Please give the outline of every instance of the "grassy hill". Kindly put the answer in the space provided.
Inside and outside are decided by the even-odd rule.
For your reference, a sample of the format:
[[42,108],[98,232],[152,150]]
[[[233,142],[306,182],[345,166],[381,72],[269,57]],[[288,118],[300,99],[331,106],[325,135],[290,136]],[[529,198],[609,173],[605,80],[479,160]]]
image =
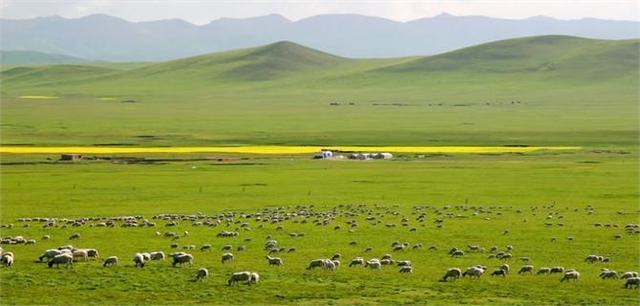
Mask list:
[[0,51],[0,65],[5,66],[28,65],[46,65],[69,64],[88,64],[92,61],[67,55],[46,53],[36,51],[16,50],[10,50],[8,51]]
[[[120,143],[148,145],[261,144],[372,144],[421,144],[596,144],[637,143],[638,77],[638,40],[605,41],[563,36],[542,36],[500,41],[429,57],[357,60],[338,57],[288,42],[282,42],[260,47],[205,55],[165,62],[131,66],[127,69],[110,65],[80,66],[19,67],[2,71],[2,95],[3,143],[75,144]],[[54,101],[29,101],[17,98],[23,95],[48,95],[62,97]],[[119,102],[131,98],[140,102],[133,105]],[[76,131],[72,136],[64,136],[66,128]],[[153,138],[140,138],[136,135],[157,135]]]

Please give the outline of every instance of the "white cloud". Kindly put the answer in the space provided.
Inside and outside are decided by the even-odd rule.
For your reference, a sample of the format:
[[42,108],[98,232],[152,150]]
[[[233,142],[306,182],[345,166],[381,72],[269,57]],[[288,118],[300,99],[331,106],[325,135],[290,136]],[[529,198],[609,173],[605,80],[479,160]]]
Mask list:
[[4,18],[31,18],[41,16],[59,15],[65,17],[74,18],[97,13],[113,15],[134,21],[179,18],[198,24],[202,24],[221,17],[229,17],[242,18],[276,13],[295,20],[318,14],[342,14],[349,13],[383,17],[395,20],[405,21],[439,14],[445,12],[457,15],[481,15],[516,19],[539,15],[543,15],[563,19],[577,19],[587,17],[607,19],[640,20],[640,2],[633,0],[516,0],[426,0],[420,1],[398,0],[392,1],[370,0],[366,1],[350,0],[330,0],[326,1],[312,0],[273,1],[255,0],[222,1],[210,0],[171,0],[165,1],[151,0],[21,0],[1,0],[0,5],[0,16]]

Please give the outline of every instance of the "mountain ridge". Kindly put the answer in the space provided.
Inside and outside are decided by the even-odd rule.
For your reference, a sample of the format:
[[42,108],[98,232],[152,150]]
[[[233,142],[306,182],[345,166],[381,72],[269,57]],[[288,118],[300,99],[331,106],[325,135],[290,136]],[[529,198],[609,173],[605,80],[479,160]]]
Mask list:
[[477,44],[519,37],[558,34],[601,39],[623,39],[640,37],[640,22],[595,19],[561,20],[550,18],[502,19],[483,16],[455,16],[447,14],[401,22],[383,18],[361,15],[341,14],[319,15],[292,21],[279,15],[270,15],[247,18],[221,18],[204,25],[195,25],[180,19],[167,19],[154,21],[132,22],[120,18],[102,14],[70,19],[59,17],[46,17],[31,19],[0,19],[0,34],[3,38],[3,49],[28,50],[61,54],[94,60],[117,61],[153,61],[173,59],[202,54],[259,46],[283,40],[287,40],[315,49],[345,57],[366,58],[382,58],[438,54]]

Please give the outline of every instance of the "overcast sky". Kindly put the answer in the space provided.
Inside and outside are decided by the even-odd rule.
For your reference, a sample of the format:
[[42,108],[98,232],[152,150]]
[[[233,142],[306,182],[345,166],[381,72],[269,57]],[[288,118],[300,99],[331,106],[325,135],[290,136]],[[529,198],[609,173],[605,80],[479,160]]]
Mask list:
[[477,0],[375,1],[340,0],[322,1],[303,0],[285,1],[246,0],[234,1],[199,0],[59,0],[0,0],[0,17],[19,19],[56,15],[69,18],[73,18],[100,13],[119,17],[132,21],[143,21],[174,18],[180,18],[195,24],[204,24],[221,17],[233,17],[238,18],[260,16],[270,14],[280,14],[292,20],[297,20],[310,16],[322,14],[343,14],[348,13],[382,17],[400,21],[405,21],[423,17],[429,17],[445,12],[455,15],[480,15],[513,19],[519,19],[533,16],[542,15],[563,19],[577,19],[588,17],[622,20],[640,20],[640,0],[510,0]]

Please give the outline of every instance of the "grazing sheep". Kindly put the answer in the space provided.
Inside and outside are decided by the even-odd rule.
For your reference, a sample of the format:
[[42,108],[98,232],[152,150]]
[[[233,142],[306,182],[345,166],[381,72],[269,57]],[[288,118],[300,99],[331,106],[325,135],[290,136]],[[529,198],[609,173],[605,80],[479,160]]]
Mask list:
[[82,258],[85,260],[83,261],[88,261],[88,252],[85,250],[81,249],[77,249],[72,252],[73,259],[74,258]]
[[457,268],[451,268],[447,270],[441,281],[446,282],[449,278],[458,279],[461,277],[462,273],[461,269]]
[[241,272],[237,272],[232,274],[228,280],[227,285],[230,286],[237,282],[244,281],[246,281],[248,285],[249,284],[251,283],[252,279],[252,277],[251,272],[245,271]]
[[479,267],[475,266],[474,267],[470,267],[464,272],[462,274],[463,277],[468,276],[471,278],[476,277],[474,278],[479,279],[485,271],[485,270]]
[[80,234],[79,233],[76,233],[72,234],[69,238],[69,240],[75,240],[80,238]]
[[0,256],[0,265],[1,265],[8,268],[12,266],[13,265],[14,259],[13,253],[9,252],[5,253]]
[[209,275],[209,273],[207,269],[203,267],[198,270],[196,276],[196,281],[200,281],[208,277]]
[[551,274],[559,273],[563,273],[565,270],[565,268],[560,266],[556,266],[556,267],[551,268],[550,273]]
[[411,261],[407,260],[402,260],[404,261],[398,261],[397,264],[399,266],[412,266],[412,265]]
[[230,262],[234,260],[234,255],[231,253],[223,253],[221,257],[221,262],[223,263]]
[[334,264],[336,269],[340,267],[341,263],[340,260],[335,259],[337,260],[332,260],[333,264]]
[[618,273],[615,271],[605,270],[600,273],[599,277],[604,280],[605,279],[618,279]]
[[143,256],[144,261],[149,261],[151,260],[151,256],[150,253],[145,252],[140,254]]
[[413,273],[413,269],[412,266],[401,266],[401,269],[400,267],[399,273]]
[[577,282],[580,276],[580,273],[574,270],[566,271],[563,277],[560,281],[562,282],[571,280],[572,279]]
[[117,265],[119,260],[117,256],[111,256],[106,258],[103,264],[103,267],[110,267],[114,265]]
[[541,267],[536,274],[536,275],[545,274],[550,274],[551,268],[545,267]]
[[63,253],[61,250],[55,249],[48,249],[39,257],[38,258],[39,261],[42,262],[44,258],[51,259],[57,255],[59,255]]
[[282,266],[283,264],[283,262],[281,258],[277,257],[266,256],[267,261],[268,259],[268,264],[271,265],[278,266]]
[[390,254],[385,254],[380,258],[384,260],[385,259],[392,259],[392,255]]
[[138,267],[143,268],[145,264],[145,260],[143,255],[140,253],[136,253],[133,258],[133,262],[135,263],[135,267]]
[[450,253],[452,257],[457,257],[464,256],[464,251],[460,250],[455,250],[454,252]]
[[510,266],[506,263],[503,263],[499,268],[499,269],[504,270],[506,274],[508,274],[510,270]]
[[360,257],[355,257],[357,258],[352,259],[349,265],[349,267],[360,265],[365,265],[365,261],[364,258]]
[[585,259],[584,261],[590,263],[594,263],[598,261],[599,261],[599,256],[597,255],[588,255]]
[[342,258],[342,255],[339,253],[334,254],[331,258],[331,260],[338,260]]
[[505,270],[499,268],[495,270],[491,273],[491,276],[501,276],[505,277],[507,273],[506,272]]
[[256,272],[251,272],[250,275],[249,283],[257,284],[259,282],[260,278],[259,274]]
[[381,265],[391,265],[395,262],[394,261],[393,259],[383,259],[381,260],[380,261]]
[[627,288],[632,288],[635,286],[636,289],[640,288],[640,277],[636,277],[638,276],[634,277],[627,278],[624,287]]
[[333,271],[337,269],[337,268],[336,264],[332,261],[328,259],[327,259],[323,261],[323,266],[322,268],[326,270],[330,270]]
[[174,267],[178,264],[182,265],[181,266],[186,263],[190,265],[188,266],[192,266],[193,262],[193,255],[189,254],[175,254],[174,253],[172,266]]
[[620,277],[622,279],[627,279],[633,277],[637,277],[639,276],[638,272],[631,271],[623,273]]
[[380,260],[375,259],[371,259],[371,260],[365,262],[365,267],[369,267],[369,268],[377,270],[381,269],[381,267],[382,265]]
[[324,268],[324,262],[327,260],[325,259],[316,259],[311,261],[306,269],[309,270],[315,268]]
[[205,244],[200,247],[200,251],[211,251],[212,249],[212,248],[211,244]]
[[224,245],[222,248],[223,251],[231,251],[233,248],[233,246],[231,245]]
[[48,262],[48,266],[49,268],[53,267],[54,263],[58,268],[60,264],[65,264],[66,268],[73,266],[73,256],[67,253],[65,253],[57,255]]
[[534,266],[530,265],[526,265],[522,267],[521,268],[518,273],[519,274],[527,273],[532,274],[534,270]]
[[100,257],[97,249],[86,249],[88,257],[92,258],[97,259]]
[[161,251],[157,251],[149,253],[149,256],[150,260],[164,260],[165,258],[165,253]]

